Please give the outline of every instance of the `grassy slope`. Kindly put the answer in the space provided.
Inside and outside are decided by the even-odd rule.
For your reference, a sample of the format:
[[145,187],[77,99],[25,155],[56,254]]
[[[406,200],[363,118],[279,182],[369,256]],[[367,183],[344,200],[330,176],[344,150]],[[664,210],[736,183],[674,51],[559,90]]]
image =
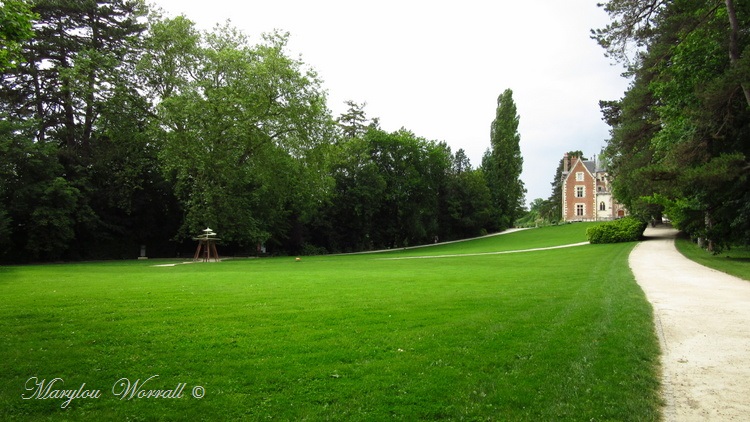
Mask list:
[[676,247],[686,257],[700,264],[744,279],[750,281],[750,248],[746,247],[736,247],[717,255],[711,254],[700,248],[688,239],[680,236],[676,241]]
[[584,228],[589,225],[567,224],[567,225],[539,228],[530,233],[526,230],[498,235],[503,238],[498,240],[497,236],[491,236],[479,238],[468,241],[440,244],[428,247],[403,250],[398,249],[382,253],[377,255],[387,256],[394,254],[401,256],[411,256],[461,254],[482,253],[490,251],[508,251],[541,248],[583,242],[587,241]]
[[[650,308],[627,268],[626,258],[633,244],[580,247],[518,254],[382,262],[369,255],[303,258],[302,263],[286,259],[245,260],[155,268],[152,262],[119,262],[0,268],[0,353],[0,418],[28,419],[184,419],[377,420],[491,419],[502,420],[654,420],[658,418],[658,343],[653,332]],[[61,400],[20,400],[24,384],[30,376],[65,379],[65,388],[77,388],[82,384],[102,390],[102,399],[74,401],[68,409],[60,409]],[[482,245],[454,244],[472,252],[539,246],[558,236],[558,244],[582,241],[572,225],[557,229],[533,230],[481,240]],[[117,400],[110,392],[118,378],[141,379],[158,374],[152,388],[171,388],[180,381],[188,384],[183,400]],[[204,385],[207,394],[201,401],[188,397],[193,386]],[[442,247],[445,253],[457,253],[457,249]]]

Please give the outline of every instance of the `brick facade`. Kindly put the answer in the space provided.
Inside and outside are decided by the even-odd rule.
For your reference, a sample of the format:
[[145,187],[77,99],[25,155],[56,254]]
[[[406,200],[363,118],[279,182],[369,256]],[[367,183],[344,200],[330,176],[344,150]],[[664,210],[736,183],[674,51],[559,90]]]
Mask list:
[[566,153],[563,158],[562,191],[562,216],[564,221],[589,221],[610,220],[621,217],[627,214],[625,209],[613,198],[608,174],[605,169],[601,168],[596,160],[581,160],[577,157],[569,158]]

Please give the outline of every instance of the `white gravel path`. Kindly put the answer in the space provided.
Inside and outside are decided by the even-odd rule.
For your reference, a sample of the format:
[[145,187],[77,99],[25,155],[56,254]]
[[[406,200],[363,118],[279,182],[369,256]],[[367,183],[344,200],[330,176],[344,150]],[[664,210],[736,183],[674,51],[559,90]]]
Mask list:
[[628,260],[636,279],[653,306],[656,326],[662,347],[663,393],[665,402],[664,421],[750,421],[750,282],[707,268],[685,258],[675,249],[674,240],[677,231],[668,227],[647,228],[645,235],[648,239],[636,245]]

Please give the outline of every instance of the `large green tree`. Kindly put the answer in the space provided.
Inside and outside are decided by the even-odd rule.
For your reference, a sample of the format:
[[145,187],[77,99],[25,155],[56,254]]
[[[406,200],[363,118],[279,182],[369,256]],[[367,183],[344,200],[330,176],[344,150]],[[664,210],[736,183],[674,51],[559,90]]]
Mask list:
[[445,208],[443,212],[441,228],[441,238],[448,240],[468,238],[485,234],[495,226],[493,219],[495,216],[490,193],[483,171],[479,169],[466,169],[459,172],[453,172],[449,178],[445,200]]
[[245,35],[228,25],[201,33],[184,15],[165,20],[157,11],[145,20],[148,10],[142,0],[61,1],[57,0],[10,0],[2,3],[0,110],[0,260],[134,257],[142,243],[155,255],[174,254],[169,238],[185,240],[209,225],[233,246],[253,248],[259,241],[286,251],[317,251],[315,242],[332,250],[354,250],[411,245],[475,235],[511,224],[523,198],[515,110],[509,90],[492,131],[492,154],[481,169],[472,169],[463,149],[453,154],[445,143],[425,140],[404,129],[390,133],[380,130],[377,119],[366,120],[362,105],[349,101],[349,111],[335,122],[328,113],[325,93],[313,69],[286,54],[287,33],[268,33],[255,45]]
[[[33,24],[34,36],[19,47],[24,60],[4,72],[0,84],[0,111],[11,128],[17,146],[25,145],[34,150],[34,155],[46,154],[45,177],[33,183],[50,184],[43,192],[64,192],[76,201],[60,201],[61,205],[74,202],[75,211],[63,215],[52,207],[43,207],[31,196],[23,196],[29,202],[13,204],[19,209],[26,209],[38,221],[54,221],[57,228],[49,233],[64,233],[69,242],[55,242],[55,253],[64,257],[92,257],[106,251],[107,256],[135,256],[138,244],[144,242],[164,224],[160,221],[147,222],[139,218],[151,204],[164,204],[168,189],[155,174],[156,145],[146,137],[151,112],[134,77],[146,9],[142,1],[113,0],[96,2],[37,0],[30,3],[35,17]],[[34,241],[29,224],[14,224],[14,237],[32,239],[25,244],[30,256],[41,256],[45,247]],[[20,177],[19,183],[32,179]],[[27,218],[19,214],[15,218],[21,220]],[[72,238],[78,242],[73,249]]]
[[385,184],[376,212],[373,216],[374,225],[378,229],[369,235],[376,247],[397,247],[425,243],[438,234],[437,219],[441,181],[450,163],[443,147],[425,140],[404,129],[391,133],[371,128],[365,135],[370,158]]
[[518,132],[519,118],[511,89],[506,89],[497,99],[496,116],[491,125],[490,137],[491,147],[484,155],[482,166],[492,197],[493,204],[496,208],[496,229],[501,230],[512,227],[516,219],[523,214],[523,204],[526,191],[520,177],[522,171],[523,161],[520,149],[520,136]]
[[[666,212],[678,226],[696,236],[708,238],[710,246],[750,241],[750,221],[748,167],[747,158],[750,153],[750,97],[747,90],[750,79],[749,45],[750,5],[733,1],[662,1],[614,0],[603,5],[614,21],[605,28],[594,32],[595,36],[611,55],[626,64],[628,72],[634,78],[631,87],[620,101],[603,103],[605,118],[613,128],[606,152],[611,159],[616,196],[634,212],[645,216],[659,210]],[[636,55],[626,55],[631,46],[636,46]]]
[[39,16],[34,25],[35,37],[22,48],[26,61],[4,75],[2,88],[5,93],[11,117],[34,119],[38,123],[36,137],[42,143],[49,138],[70,150],[68,154],[73,161],[86,154],[94,136],[96,122],[102,106],[118,88],[132,79],[127,76],[133,72],[127,62],[134,57],[138,36],[146,28],[138,20],[146,12],[142,1],[116,0],[93,2],[79,1],[35,0],[32,10]]
[[332,251],[352,251],[406,246],[478,235],[490,229],[491,209],[490,194],[481,170],[473,170],[463,151],[453,155],[446,143],[426,140],[405,129],[394,132],[387,132],[371,125],[362,136],[344,139],[339,145],[340,153],[333,169],[335,183],[333,194],[322,209],[312,229],[314,241]]
[[153,90],[151,96],[158,101],[158,136],[165,145],[160,155],[164,171],[175,183],[176,194],[186,212],[179,236],[186,237],[209,225],[227,241],[248,245],[285,237],[289,232],[290,222],[303,216],[325,194],[328,178],[324,172],[326,143],[330,140],[333,124],[325,104],[325,94],[315,73],[301,62],[288,57],[285,51],[288,35],[279,33],[266,34],[259,45],[250,45],[247,36],[226,24],[199,36],[189,21],[181,17],[152,24],[152,32],[145,42],[151,47],[146,56],[157,59],[154,65],[142,65],[143,75]]

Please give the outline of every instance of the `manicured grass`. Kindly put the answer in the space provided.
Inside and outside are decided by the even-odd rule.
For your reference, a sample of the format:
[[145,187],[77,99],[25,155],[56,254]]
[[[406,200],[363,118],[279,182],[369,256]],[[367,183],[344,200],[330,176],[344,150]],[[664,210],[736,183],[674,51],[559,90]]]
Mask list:
[[[634,243],[578,247],[525,253],[425,259],[383,260],[377,255],[304,257],[300,263],[290,258],[236,260],[153,268],[154,263],[141,261],[11,267],[0,268],[0,420],[410,420],[657,420],[659,416],[658,343],[653,330],[651,309],[628,269],[626,259]],[[445,252],[521,249],[581,242],[587,224],[539,229],[479,240],[481,247],[466,243],[440,247]],[[65,399],[22,400],[28,378],[63,378],[65,389],[91,388],[101,390],[101,398],[73,400],[67,408],[60,408]],[[112,391],[118,379],[144,380],[156,374],[146,389],[167,389],[186,383],[182,399],[117,399]],[[206,390],[202,400],[190,396],[197,384]],[[414,251],[387,253],[387,257],[413,255]]]
[[680,236],[676,241],[676,247],[686,257],[700,264],[741,278],[750,281],[750,248],[746,247],[734,247],[731,249],[715,255],[708,252],[698,247],[698,245],[690,241],[688,238]]
[[491,251],[507,251],[542,248],[588,241],[584,230],[592,224],[571,223],[559,226],[551,226],[534,229],[531,235],[525,230],[500,235],[503,239],[499,240],[492,236],[452,243],[434,245],[424,248],[419,247],[411,249],[395,249],[384,253],[389,254],[398,253],[402,256],[411,256],[483,253]]

